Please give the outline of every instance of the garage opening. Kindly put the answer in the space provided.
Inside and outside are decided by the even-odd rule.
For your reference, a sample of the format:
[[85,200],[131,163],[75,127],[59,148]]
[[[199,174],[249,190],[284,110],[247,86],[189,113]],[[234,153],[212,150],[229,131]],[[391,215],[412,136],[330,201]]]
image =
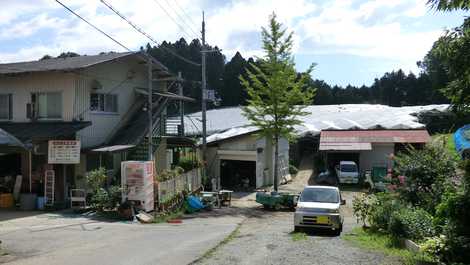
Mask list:
[[328,168],[330,172],[335,172],[335,165],[339,165],[340,161],[352,161],[356,163],[359,167],[359,153],[327,153],[327,162]]
[[250,191],[256,188],[256,161],[225,160],[221,160],[221,166],[220,170],[221,176],[220,175],[221,187],[224,189],[228,189],[236,191]]
[[11,153],[9,154],[0,154],[0,193],[13,193],[15,181],[16,181],[16,176],[21,175],[21,154]]

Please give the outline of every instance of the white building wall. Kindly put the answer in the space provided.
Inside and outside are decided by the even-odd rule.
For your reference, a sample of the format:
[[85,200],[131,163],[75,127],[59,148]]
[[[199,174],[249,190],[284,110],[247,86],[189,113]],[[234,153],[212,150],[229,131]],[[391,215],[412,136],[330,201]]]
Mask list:
[[71,121],[73,118],[73,109],[69,106],[73,106],[75,94],[74,85],[74,75],[70,73],[56,72],[47,72],[43,73],[29,73],[13,76],[2,76],[0,79],[0,94],[12,94],[13,110],[13,122],[31,122],[27,117],[27,104],[31,102],[31,94],[39,92],[60,92],[62,96],[62,121]]
[[394,143],[383,144],[373,143],[371,151],[360,151],[360,163],[359,167],[361,171],[373,169],[372,168],[373,165],[380,164],[390,166],[391,160],[390,162],[389,156],[394,153]]
[[[220,160],[226,159],[233,160],[246,160],[244,159],[235,159],[236,156],[228,157],[230,156],[222,156],[218,154],[217,150],[244,151],[249,151],[256,152],[256,158],[253,160],[256,161],[256,187],[259,188],[259,187],[273,184],[274,150],[271,139],[265,137],[259,138],[253,134],[251,134],[219,142],[219,146],[208,146],[206,155],[208,160],[208,166],[209,176],[220,178]],[[289,160],[289,143],[287,139],[282,138],[279,142],[279,155],[284,157],[287,164]]]
[[[80,75],[76,75],[75,84],[76,97],[73,107],[75,116],[86,121],[91,121],[92,125],[78,132],[79,137],[82,142],[82,148],[88,148],[97,146],[102,144],[123,124],[125,115],[130,111],[136,100],[136,94],[134,88],[139,87],[147,88],[147,78],[145,73],[145,67],[137,62],[135,58],[129,57],[128,58],[101,64],[94,66],[82,71]],[[118,95],[118,113],[103,113],[90,111],[90,93],[106,93]],[[96,81],[100,84],[101,89],[92,89]],[[133,78],[127,79],[130,75]]]

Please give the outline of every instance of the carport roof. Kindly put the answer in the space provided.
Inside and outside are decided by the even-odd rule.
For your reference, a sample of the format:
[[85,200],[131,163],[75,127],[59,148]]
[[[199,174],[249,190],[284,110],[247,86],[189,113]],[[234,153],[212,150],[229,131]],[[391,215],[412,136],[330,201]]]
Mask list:
[[320,142],[319,150],[324,151],[340,151],[355,150],[359,151],[360,150],[372,150],[372,148],[371,143],[338,143],[330,142],[326,143],[324,142]]
[[347,130],[343,131],[335,130],[325,130],[320,133],[320,150],[371,150],[371,143],[425,143],[429,141],[430,137],[427,130]]

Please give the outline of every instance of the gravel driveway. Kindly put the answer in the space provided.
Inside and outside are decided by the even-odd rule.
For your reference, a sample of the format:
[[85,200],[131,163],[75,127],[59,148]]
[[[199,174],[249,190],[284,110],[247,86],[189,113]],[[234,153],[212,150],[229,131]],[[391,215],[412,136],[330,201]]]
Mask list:
[[[401,264],[396,258],[388,257],[381,253],[361,249],[354,246],[340,237],[336,237],[325,233],[320,234],[316,233],[307,235],[306,238],[297,241],[293,241],[293,212],[289,211],[279,212],[265,211],[250,198],[251,210],[247,211],[247,217],[242,223],[234,237],[227,243],[222,245],[212,253],[194,264],[297,264],[345,264],[349,265],[362,264]],[[342,209],[345,218],[343,229],[343,234],[350,232],[353,227],[357,225],[352,213],[352,198],[359,192],[342,190],[342,196],[348,202]],[[302,189],[309,179],[307,175],[300,179],[296,179],[293,183],[283,186],[282,189],[294,192]],[[250,207],[245,199],[243,207]]]

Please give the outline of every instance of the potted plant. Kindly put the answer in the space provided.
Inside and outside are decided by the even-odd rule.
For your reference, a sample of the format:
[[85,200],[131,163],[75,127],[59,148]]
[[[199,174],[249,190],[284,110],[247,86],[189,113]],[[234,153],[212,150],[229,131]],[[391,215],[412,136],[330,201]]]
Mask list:
[[120,204],[118,208],[118,213],[121,218],[127,220],[132,220],[133,216],[133,212],[132,206],[130,202],[126,200],[126,201]]

